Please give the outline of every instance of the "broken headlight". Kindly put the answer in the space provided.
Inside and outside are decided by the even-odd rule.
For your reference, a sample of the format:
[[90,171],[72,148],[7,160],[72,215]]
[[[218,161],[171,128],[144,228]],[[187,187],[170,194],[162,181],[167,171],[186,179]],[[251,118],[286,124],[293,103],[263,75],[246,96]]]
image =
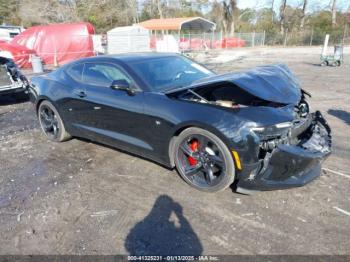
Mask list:
[[292,125],[294,125],[290,122],[282,122],[284,123],[279,123],[274,125],[263,127],[255,127],[251,128],[251,132],[252,131],[260,138],[261,144],[261,148],[265,150],[271,150],[275,148],[278,144],[283,144],[287,143],[290,135]]
[[310,110],[308,103],[304,100],[301,100],[298,106],[297,107],[297,111],[300,117],[305,117],[309,114]]
[[289,132],[290,128],[294,125],[293,124],[292,122],[282,122],[284,123],[279,123],[274,125],[262,127],[255,127],[251,128],[251,132],[252,131],[258,135],[261,136],[265,136],[269,137],[270,136],[275,137]]

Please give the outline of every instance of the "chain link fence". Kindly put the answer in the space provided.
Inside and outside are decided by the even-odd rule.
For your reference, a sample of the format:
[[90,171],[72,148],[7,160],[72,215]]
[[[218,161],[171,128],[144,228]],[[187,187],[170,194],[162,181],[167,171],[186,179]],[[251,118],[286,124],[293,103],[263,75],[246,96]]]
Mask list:
[[156,51],[160,49],[159,46],[165,47],[163,49],[167,50],[178,47],[178,51],[182,52],[199,51],[204,51],[212,49],[229,49],[241,47],[248,47],[263,46],[264,44],[265,34],[260,32],[244,33],[236,33],[233,35],[226,35],[221,32],[214,32],[208,33],[204,32],[202,33],[196,33],[152,34],[150,37],[150,48]]
[[329,43],[330,45],[343,44],[345,45],[350,44],[350,32],[349,28],[345,27],[342,29],[335,29],[330,32],[326,32],[319,29],[314,29],[294,30],[289,32],[288,30],[282,34],[278,32],[266,32],[265,37],[265,45],[269,45],[271,46],[275,45],[284,46],[305,46],[322,45],[324,41],[326,34],[330,34]]
[[[197,33],[185,32],[187,33],[177,32],[168,33],[164,32],[151,33],[141,36],[137,34],[131,33],[113,38],[108,38],[107,45],[116,45],[115,49],[117,53],[126,52],[133,52],[149,50],[151,51],[176,52],[188,52],[205,51],[246,47],[250,48],[266,46],[309,46],[322,45],[324,41],[325,36],[328,32],[310,29],[288,32],[282,34],[279,32],[263,32],[235,33],[228,36],[222,32],[209,32]],[[346,28],[343,30],[334,30],[330,33],[330,38],[329,45],[350,44],[350,34]],[[132,48],[137,43],[138,48]],[[107,47],[106,50],[113,50]]]

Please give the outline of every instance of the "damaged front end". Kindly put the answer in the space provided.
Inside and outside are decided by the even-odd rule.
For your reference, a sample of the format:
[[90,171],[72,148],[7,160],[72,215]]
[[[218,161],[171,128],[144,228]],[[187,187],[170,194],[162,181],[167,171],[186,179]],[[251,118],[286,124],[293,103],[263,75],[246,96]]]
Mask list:
[[240,177],[237,186],[237,192],[250,194],[252,190],[266,190],[281,189],[302,186],[319,176],[321,172],[321,163],[331,154],[331,132],[330,128],[320,112],[316,111],[315,113],[309,113],[306,117],[296,119],[288,125],[286,124],[282,125],[279,133],[271,133],[270,127],[263,129],[251,129],[260,138],[259,162],[251,166],[246,170],[245,175]]
[[13,61],[13,60],[4,57],[0,57],[0,95],[5,94],[22,92],[26,91],[26,90],[29,85],[29,83],[26,77],[22,74]]
[[248,194],[254,191],[280,189],[302,186],[320,175],[321,169],[321,163],[331,154],[331,129],[319,111],[311,113],[306,98],[312,96],[300,87],[298,80],[284,64],[258,67],[246,72],[218,75],[198,81],[188,88],[176,90],[167,93],[168,96],[178,99],[202,104],[206,104],[232,112],[233,126],[237,128],[226,136],[236,141],[231,146],[233,150],[239,152],[242,169],[237,173],[237,191]]

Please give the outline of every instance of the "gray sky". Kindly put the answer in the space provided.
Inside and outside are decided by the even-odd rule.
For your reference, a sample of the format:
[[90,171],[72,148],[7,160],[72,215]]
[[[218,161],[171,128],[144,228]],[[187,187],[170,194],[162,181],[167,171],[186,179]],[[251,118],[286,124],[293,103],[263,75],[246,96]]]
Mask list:
[[[238,0],[238,6],[240,9],[245,8],[254,8],[258,9],[264,7],[271,7],[272,0]],[[309,0],[307,11],[310,12],[329,9],[331,4],[331,0]],[[350,6],[350,0],[337,0],[337,9],[342,11],[346,11],[349,10]],[[304,0],[287,0],[287,4],[295,7],[299,6],[302,7],[303,1]],[[275,0],[274,3],[274,8],[276,12],[278,12],[280,4],[281,4],[281,0]]]

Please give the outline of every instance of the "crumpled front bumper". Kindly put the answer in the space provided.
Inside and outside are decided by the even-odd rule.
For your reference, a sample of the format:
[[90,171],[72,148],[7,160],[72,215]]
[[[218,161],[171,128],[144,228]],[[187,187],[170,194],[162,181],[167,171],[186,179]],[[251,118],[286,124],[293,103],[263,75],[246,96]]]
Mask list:
[[321,174],[321,163],[331,154],[331,131],[326,121],[318,110],[312,116],[312,122],[309,128],[309,138],[301,144],[293,145],[280,144],[261,161],[248,167],[244,176],[241,176],[237,185],[237,192],[249,194],[255,191],[281,189],[303,186],[317,177]]

